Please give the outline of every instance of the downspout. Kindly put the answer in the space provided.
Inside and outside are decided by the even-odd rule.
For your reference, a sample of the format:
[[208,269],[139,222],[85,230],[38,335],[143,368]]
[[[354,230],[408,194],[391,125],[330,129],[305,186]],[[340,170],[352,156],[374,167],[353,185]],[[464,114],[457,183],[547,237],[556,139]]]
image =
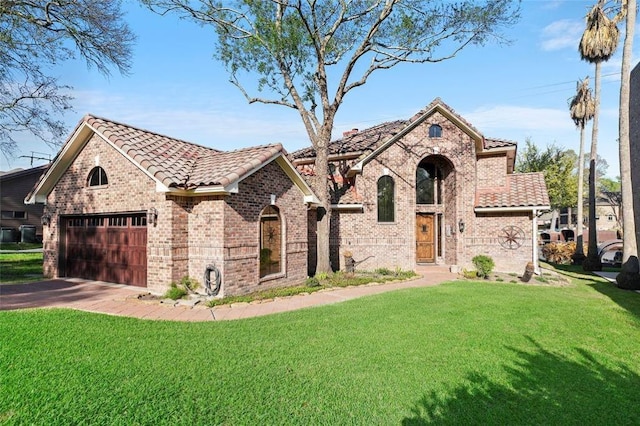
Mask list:
[[537,276],[541,274],[539,266],[538,246],[537,241],[537,210],[534,208],[532,211],[533,218],[532,223],[532,260],[534,267],[534,272]]

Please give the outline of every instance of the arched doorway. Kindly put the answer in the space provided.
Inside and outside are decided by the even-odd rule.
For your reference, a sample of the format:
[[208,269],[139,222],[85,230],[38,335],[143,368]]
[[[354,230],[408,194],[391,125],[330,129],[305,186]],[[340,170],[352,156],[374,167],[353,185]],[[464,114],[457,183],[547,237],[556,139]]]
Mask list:
[[275,206],[269,205],[263,211],[260,217],[260,263],[259,267],[260,273],[260,278],[270,275],[282,272],[283,265],[282,252],[283,232],[282,221],[279,209]]
[[415,194],[416,211],[415,226],[415,243],[416,263],[455,263],[455,242],[454,231],[450,223],[455,223],[455,176],[453,164],[445,157],[440,155],[432,155],[425,158],[416,167]]

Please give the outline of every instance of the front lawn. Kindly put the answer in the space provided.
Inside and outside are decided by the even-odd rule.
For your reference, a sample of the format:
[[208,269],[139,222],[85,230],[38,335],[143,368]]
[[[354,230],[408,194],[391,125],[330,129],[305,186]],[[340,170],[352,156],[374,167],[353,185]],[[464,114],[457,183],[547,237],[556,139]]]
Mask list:
[[0,283],[4,284],[11,283],[20,283],[37,281],[43,279],[43,256],[42,252],[27,252],[23,253],[0,253]]
[[263,425],[302,424],[422,425],[427,424],[617,424],[636,424],[640,413],[640,294],[620,290],[598,278],[584,276],[563,287],[505,283],[456,281],[433,287],[396,291],[337,304],[247,320],[203,323],[157,322],[63,310],[40,310],[0,312],[0,424],[187,424]]

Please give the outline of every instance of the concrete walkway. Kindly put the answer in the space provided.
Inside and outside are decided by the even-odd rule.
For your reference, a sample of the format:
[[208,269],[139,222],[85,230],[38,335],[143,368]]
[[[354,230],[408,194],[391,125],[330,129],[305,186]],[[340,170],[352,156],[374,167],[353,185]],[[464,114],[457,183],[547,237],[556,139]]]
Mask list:
[[255,317],[340,302],[356,298],[400,289],[430,286],[449,280],[455,279],[457,275],[449,272],[448,268],[436,266],[418,267],[419,278],[408,281],[324,290],[318,292],[274,299],[267,301],[219,306],[209,308],[201,304],[193,306],[180,304],[174,305],[163,304],[156,300],[140,300],[137,296],[149,293],[146,289],[138,287],[75,279],[45,281],[27,284],[0,285],[0,310],[10,310],[34,308],[68,308],[91,312],[153,320],[198,321],[230,320]]
[[618,272],[612,272],[594,271],[593,273],[605,279],[610,282],[615,283],[616,283],[616,278],[618,274]]

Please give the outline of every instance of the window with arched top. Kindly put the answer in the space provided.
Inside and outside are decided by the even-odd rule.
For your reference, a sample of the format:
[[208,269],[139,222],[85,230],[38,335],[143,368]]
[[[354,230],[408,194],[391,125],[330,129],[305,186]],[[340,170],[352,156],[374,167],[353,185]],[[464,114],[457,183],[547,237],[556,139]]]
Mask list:
[[378,222],[394,222],[394,201],[395,191],[393,178],[389,176],[383,176],[378,180],[377,187],[377,202]]
[[280,213],[277,207],[269,204],[263,211],[260,217],[260,278],[274,274],[281,273],[283,264],[282,257],[282,221]]
[[427,162],[421,162],[416,171],[416,204],[442,204],[442,169],[436,166],[435,164]]
[[429,137],[432,138],[438,138],[442,137],[442,128],[439,124],[434,124],[430,126],[429,131]]
[[108,184],[108,180],[107,175],[105,171],[102,167],[98,166],[93,168],[89,174],[87,182],[87,186],[102,186]]

